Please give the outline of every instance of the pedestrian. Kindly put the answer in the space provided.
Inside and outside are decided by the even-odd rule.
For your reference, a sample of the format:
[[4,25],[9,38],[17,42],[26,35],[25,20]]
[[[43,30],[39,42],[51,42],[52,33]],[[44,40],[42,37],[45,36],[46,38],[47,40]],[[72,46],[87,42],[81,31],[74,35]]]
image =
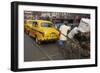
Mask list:
[[60,37],[58,42],[59,44],[59,51],[64,58],[65,59],[70,59],[70,55],[71,51],[70,47],[68,43],[69,41],[67,37],[68,33],[68,32],[71,28],[72,27],[68,26],[68,22],[63,22],[63,23],[60,27],[59,29],[60,33]]
[[68,31],[72,28],[69,26],[67,26],[68,22],[64,22],[60,27],[59,29],[60,33],[59,44],[59,45],[63,46],[66,41],[67,41],[67,37]]

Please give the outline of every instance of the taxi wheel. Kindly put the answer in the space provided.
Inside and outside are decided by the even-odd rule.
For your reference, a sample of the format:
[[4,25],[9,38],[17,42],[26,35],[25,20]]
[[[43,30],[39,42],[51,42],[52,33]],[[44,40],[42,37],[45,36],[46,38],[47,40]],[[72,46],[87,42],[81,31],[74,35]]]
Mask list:
[[37,39],[36,37],[35,42],[40,45],[41,43],[42,42],[38,40],[38,37]]
[[28,30],[27,32],[28,36],[30,32]]
[[28,34],[31,38],[31,32],[30,32]]
[[24,32],[26,32],[26,29],[24,27]]
[[25,28],[24,32],[27,33],[27,30]]

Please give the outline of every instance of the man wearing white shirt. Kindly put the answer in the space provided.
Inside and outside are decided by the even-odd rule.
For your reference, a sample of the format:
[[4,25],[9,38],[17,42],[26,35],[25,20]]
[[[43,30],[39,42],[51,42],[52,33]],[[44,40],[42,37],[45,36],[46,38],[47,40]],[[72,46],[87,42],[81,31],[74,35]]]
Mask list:
[[66,25],[68,24],[66,23],[65,23],[61,25],[59,29],[59,30],[61,34],[60,35],[59,44],[62,45],[63,45],[66,40],[67,42],[67,34],[69,29],[70,31],[71,27]]

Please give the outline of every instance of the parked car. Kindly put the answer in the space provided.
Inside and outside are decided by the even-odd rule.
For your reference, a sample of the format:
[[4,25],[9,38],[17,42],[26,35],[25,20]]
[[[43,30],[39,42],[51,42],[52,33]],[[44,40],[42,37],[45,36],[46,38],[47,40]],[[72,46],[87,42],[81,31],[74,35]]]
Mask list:
[[34,37],[37,44],[38,43],[39,44],[43,41],[50,41],[54,40],[55,41],[59,39],[59,31],[54,27],[52,22],[44,20],[27,20],[25,23],[24,28],[25,32],[29,34],[29,36]]

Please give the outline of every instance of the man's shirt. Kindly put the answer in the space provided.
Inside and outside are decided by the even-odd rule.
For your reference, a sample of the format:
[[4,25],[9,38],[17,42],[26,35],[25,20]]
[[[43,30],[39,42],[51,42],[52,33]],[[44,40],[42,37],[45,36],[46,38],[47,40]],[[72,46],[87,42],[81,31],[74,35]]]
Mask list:
[[72,29],[70,27],[65,25],[61,25],[59,31],[60,29],[61,35],[60,36],[60,40],[65,40],[63,41],[67,40],[67,36],[66,38],[68,30]]

